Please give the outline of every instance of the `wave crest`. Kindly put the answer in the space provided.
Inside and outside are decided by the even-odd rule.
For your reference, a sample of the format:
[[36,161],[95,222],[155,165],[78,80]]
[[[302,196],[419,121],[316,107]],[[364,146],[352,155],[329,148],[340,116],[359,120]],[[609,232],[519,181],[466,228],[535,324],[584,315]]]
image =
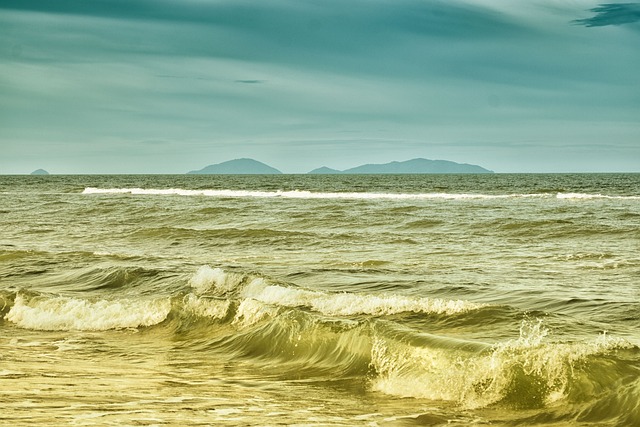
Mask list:
[[188,282],[198,295],[209,293],[217,295],[228,295],[235,292],[239,298],[257,301],[263,304],[291,308],[304,307],[328,316],[353,316],[358,315],[385,316],[403,313],[413,313],[455,315],[484,308],[486,305],[462,300],[450,300],[437,298],[417,297],[389,294],[374,295],[370,294],[336,293],[304,289],[291,286],[273,284],[264,278],[247,276],[234,273],[228,273],[221,269],[202,265]]
[[67,330],[90,331],[103,331],[113,329],[120,329],[135,328],[155,325],[165,320],[171,309],[170,298],[142,300],[100,300],[90,301],[82,299],[63,297],[51,297],[37,296],[30,298],[25,295],[17,294],[13,305],[6,315],[5,319],[25,329],[56,331]]
[[318,291],[291,288],[278,285],[269,285],[263,282],[255,285],[245,291],[245,295],[264,303],[289,307],[306,307],[329,316],[348,316],[361,315],[384,316],[410,312],[416,313],[453,315],[463,313],[482,308],[483,305],[461,300],[448,300],[436,298],[415,298],[398,295],[363,295],[347,293],[339,293],[335,294]]
[[[603,335],[590,342],[568,343],[550,343],[545,341],[548,331],[541,323],[524,320],[518,339],[495,345],[490,350],[479,353],[453,351],[449,348],[416,347],[378,337],[374,342],[372,350],[372,365],[378,374],[372,383],[373,389],[390,395],[438,400],[453,401],[469,409],[484,407],[498,402],[519,409],[539,408],[570,396],[583,396],[594,392],[594,384],[599,382],[598,373],[590,370],[587,362],[593,357],[603,356],[615,350],[635,348],[629,342]],[[586,389],[581,389],[581,384],[588,384]]]
[[557,193],[489,194],[463,193],[386,193],[364,192],[314,192],[306,190],[279,190],[275,191],[255,190],[207,189],[199,190],[175,188],[165,189],[119,188],[107,188],[103,189],[92,187],[86,187],[81,194],[115,194],[176,196],[199,196],[225,198],[276,198],[299,199],[322,199],[373,200],[379,199],[386,200],[431,200],[435,199],[448,200],[478,200],[528,198],[584,199],[616,199],[639,200],[640,196],[632,195],[623,196],[619,195],[588,194],[582,193]]

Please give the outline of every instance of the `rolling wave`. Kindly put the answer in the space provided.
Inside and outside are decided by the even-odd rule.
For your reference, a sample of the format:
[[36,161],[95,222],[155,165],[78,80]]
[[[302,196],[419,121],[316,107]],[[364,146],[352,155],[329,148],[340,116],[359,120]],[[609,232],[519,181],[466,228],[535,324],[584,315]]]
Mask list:
[[[133,302],[103,300],[91,302],[70,298],[53,298],[17,296],[5,318],[19,327],[46,330],[66,330],[101,331],[111,329],[144,328],[162,324],[180,334],[182,346],[189,346],[189,338],[194,341],[194,350],[214,351],[234,360],[242,359],[261,368],[273,367],[284,378],[358,378],[372,391],[403,398],[422,398],[453,403],[467,409],[478,409],[498,405],[515,409],[537,409],[551,407],[558,402],[585,407],[589,413],[596,410],[603,395],[610,400],[613,396],[602,391],[618,390],[617,398],[623,406],[622,414],[637,413],[639,349],[625,340],[602,334],[590,340],[574,342],[553,342],[540,320],[524,320],[518,338],[492,344],[464,340],[400,328],[383,319],[330,318],[277,305],[268,305],[252,299],[233,301],[187,294],[181,299],[142,300]],[[602,419],[602,414],[592,414],[593,419]]]
[[[638,383],[640,349],[626,340],[602,334],[589,340],[561,342],[552,340],[549,331],[539,319],[523,319],[518,338],[492,343],[429,333],[424,328],[433,316],[465,317],[491,307],[467,301],[421,298],[392,294],[335,293],[305,289],[271,281],[263,277],[202,266],[173,294],[161,297],[116,293],[91,297],[62,296],[22,291],[4,291],[0,296],[2,319],[19,328],[50,331],[152,330],[157,327],[169,331],[184,347],[215,352],[232,360],[242,359],[259,367],[277,366],[278,376],[297,378],[301,376],[326,379],[357,378],[370,390],[394,396],[448,401],[469,409],[498,405],[520,409],[546,408],[560,402],[578,405],[586,418],[601,419],[603,414],[593,415],[602,405],[600,398],[614,398],[604,390],[618,390],[619,404],[625,407],[616,414],[637,414],[640,395]],[[421,328],[394,321],[399,312],[422,317]]]
[[623,339],[613,338],[603,334],[590,341],[576,342],[553,342],[546,339],[549,333],[540,320],[526,320],[522,322],[519,338],[495,344],[482,351],[463,351],[454,347],[416,346],[402,341],[376,338],[372,351],[372,364],[378,373],[371,386],[376,390],[401,397],[424,398],[457,402],[470,409],[488,406],[499,402],[507,406],[519,409],[540,408],[561,400],[574,402],[598,398],[596,389],[614,386],[612,379],[607,376],[619,371],[626,372],[628,382],[637,369],[630,360],[625,361],[625,356],[632,355],[637,357],[639,349]]
[[129,300],[109,300],[101,299],[93,301],[79,298],[38,296],[31,297],[19,292],[15,298],[13,305],[4,318],[24,329],[55,331],[66,331],[70,330],[85,331],[103,331],[113,329],[138,328],[157,324],[165,319],[170,310],[171,306],[169,299]]
[[[5,308],[10,307],[4,318],[22,328],[38,330],[77,330],[98,331],[146,327],[156,325],[166,320],[171,312],[188,313],[216,319],[232,318],[235,323],[248,326],[275,315],[285,309],[305,309],[327,316],[339,317],[362,316],[373,316],[382,317],[405,312],[429,315],[455,315],[481,309],[484,305],[461,300],[452,300],[410,297],[392,294],[364,295],[343,292],[333,293],[303,289],[288,285],[272,283],[263,277],[226,272],[221,269],[202,265],[188,281],[191,292],[177,291],[173,295],[158,297],[135,295],[125,298],[123,292],[118,292],[119,297],[113,297],[114,293],[84,298],[33,293],[18,291],[4,303]],[[96,274],[88,276],[93,289],[101,290],[104,286],[94,283]],[[100,276],[107,282],[111,282],[114,271]]]
[[[255,278],[241,288],[240,293],[243,298],[253,300],[265,304],[292,308],[297,307],[304,307],[328,316],[353,316],[357,315],[384,316],[408,312],[428,314],[441,314],[452,315],[480,309],[485,305],[461,300],[448,300],[437,298],[419,298],[396,295],[365,295],[349,293],[332,293],[295,288],[270,283],[262,278]],[[203,265],[189,283],[201,293],[206,293],[211,291],[215,294],[226,293],[230,290],[237,290],[245,279],[234,275],[229,275],[220,269],[214,269]]]

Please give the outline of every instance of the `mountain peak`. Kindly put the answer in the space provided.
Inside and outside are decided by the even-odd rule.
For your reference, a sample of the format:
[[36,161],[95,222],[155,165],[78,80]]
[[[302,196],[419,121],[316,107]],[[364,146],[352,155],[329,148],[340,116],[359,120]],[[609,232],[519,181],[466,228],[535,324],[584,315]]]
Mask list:
[[282,172],[261,162],[248,158],[241,158],[223,162],[221,163],[209,165],[202,169],[188,172],[188,174],[282,174]]
[[469,173],[473,174],[480,173],[494,173],[489,170],[476,165],[464,164],[443,160],[432,160],[421,158],[417,158],[405,161],[394,161],[382,164],[367,164],[341,171],[325,167],[314,170],[308,173],[321,174],[337,173],[344,174],[464,174]]
[[341,171],[324,166],[321,167],[313,170],[307,173],[310,174],[339,174],[343,172]]

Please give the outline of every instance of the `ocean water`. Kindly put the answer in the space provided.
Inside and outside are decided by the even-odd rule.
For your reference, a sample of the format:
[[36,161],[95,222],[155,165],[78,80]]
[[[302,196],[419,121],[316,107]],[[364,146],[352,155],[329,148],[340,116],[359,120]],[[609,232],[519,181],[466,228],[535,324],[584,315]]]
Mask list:
[[414,426],[462,425],[640,426],[640,174],[496,175],[262,176],[0,176],[0,425],[183,425]]

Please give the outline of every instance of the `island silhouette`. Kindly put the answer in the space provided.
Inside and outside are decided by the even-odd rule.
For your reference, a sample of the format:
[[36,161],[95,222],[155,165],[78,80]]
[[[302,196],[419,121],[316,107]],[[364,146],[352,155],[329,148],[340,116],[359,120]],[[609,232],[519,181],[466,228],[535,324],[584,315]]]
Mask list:
[[[416,158],[405,161],[394,161],[382,164],[367,164],[344,170],[333,169],[325,166],[312,170],[307,174],[479,174],[494,173],[492,171],[477,165],[461,163],[444,160],[432,160],[421,158]],[[280,170],[259,161],[248,158],[241,158],[207,166],[201,169],[188,172],[188,174],[283,174]]]

